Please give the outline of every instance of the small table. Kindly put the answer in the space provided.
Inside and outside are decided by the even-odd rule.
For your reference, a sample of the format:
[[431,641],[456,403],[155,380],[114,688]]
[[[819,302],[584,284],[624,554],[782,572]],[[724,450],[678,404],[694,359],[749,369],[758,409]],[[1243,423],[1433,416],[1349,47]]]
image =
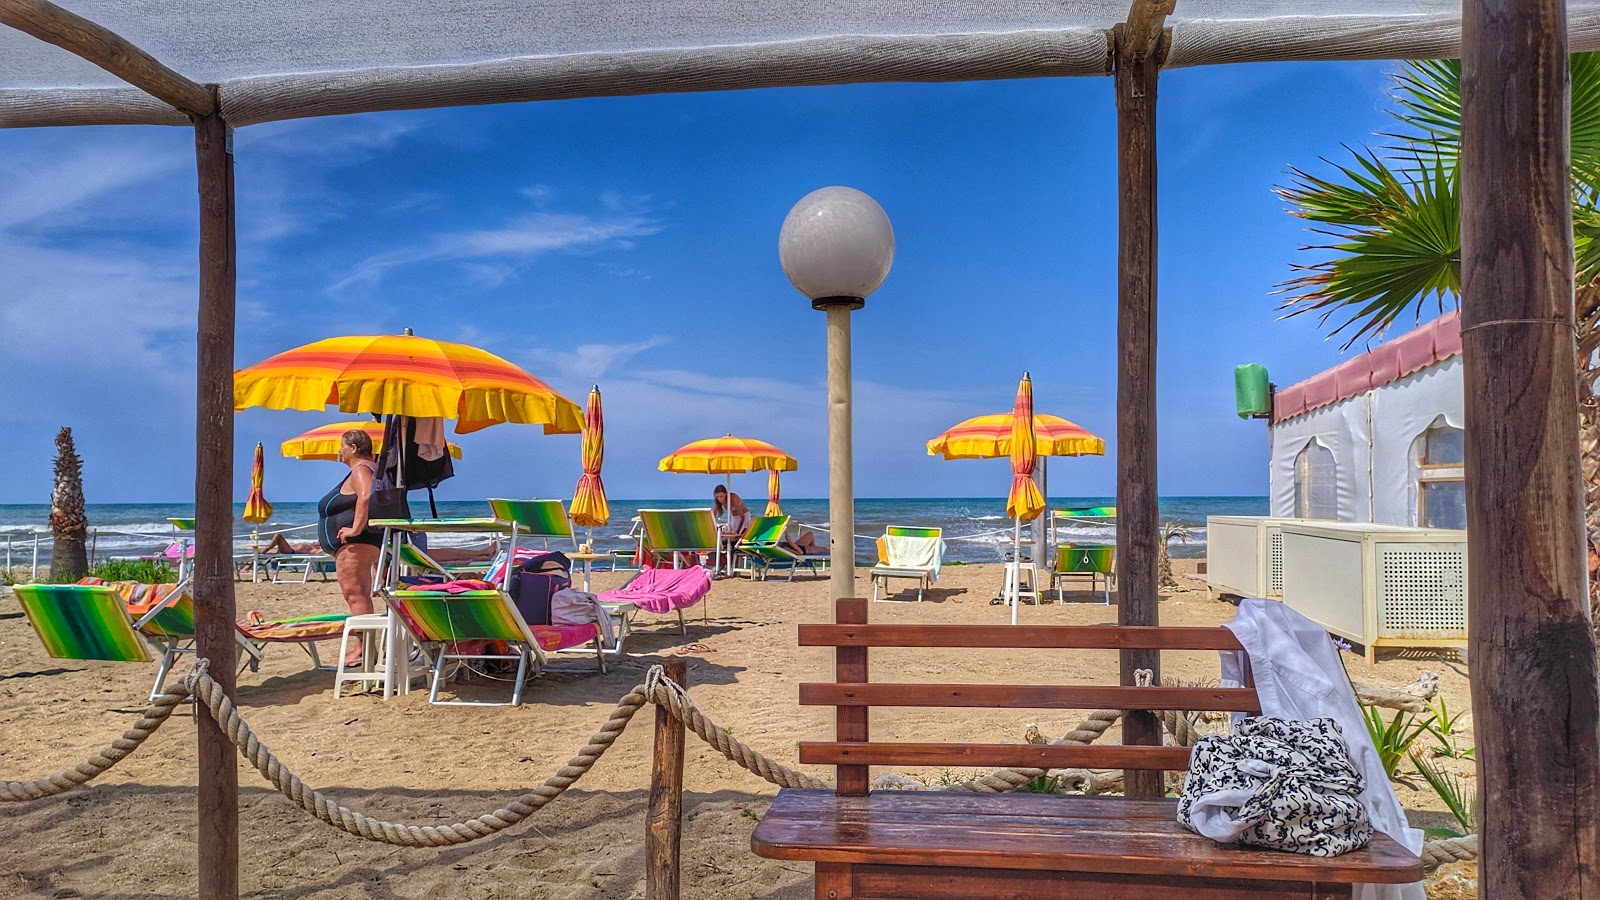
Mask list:
[[566,554],[570,560],[581,562],[583,571],[582,590],[586,593],[591,593],[591,566],[593,561],[601,559],[610,559],[612,554],[608,553],[582,552],[575,552]]

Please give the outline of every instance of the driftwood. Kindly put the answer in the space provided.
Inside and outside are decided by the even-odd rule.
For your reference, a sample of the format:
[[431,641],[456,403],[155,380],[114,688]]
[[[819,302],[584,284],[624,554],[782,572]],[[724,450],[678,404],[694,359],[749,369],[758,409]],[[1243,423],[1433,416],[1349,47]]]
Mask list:
[[1428,703],[1437,695],[1439,675],[1432,671],[1424,671],[1410,684],[1400,688],[1361,682],[1352,682],[1359,703],[1364,706],[1372,706],[1418,713],[1425,711]]

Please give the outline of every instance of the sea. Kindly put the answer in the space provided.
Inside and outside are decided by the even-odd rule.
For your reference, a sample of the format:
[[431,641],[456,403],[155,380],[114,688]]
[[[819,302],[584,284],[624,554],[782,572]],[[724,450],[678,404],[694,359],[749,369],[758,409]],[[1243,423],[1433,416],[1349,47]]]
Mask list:
[[[941,527],[947,543],[946,561],[969,563],[997,562],[1012,540],[1012,528],[1000,500],[989,498],[856,499],[857,554],[864,562],[873,551],[872,542],[890,524]],[[89,504],[85,510],[91,527],[90,545],[96,560],[159,553],[172,544],[177,534],[167,519],[193,516],[189,504]],[[1204,557],[1207,515],[1267,515],[1269,499],[1263,496],[1197,497],[1173,496],[1160,499],[1160,516],[1185,525],[1187,536],[1170,544],[1173,557]],[[0,551],[7,567],[32,565],[36,554],[40,565],[48,564],[51,546],[47,505],[0,505]],[[243,504],[235,506],[235,544],[244,549],[281,531],[293,542],[315,542],[316,503],[275,503],[271,520],[256,527],[242,521]],[[690,508],[705,505],[704,501],[680,500],[610,500],[610,524],[593,530],[579,529],[580,536],[602,551],[633,546],[627,532],[638,508]],[[825,529],[828,517],[826,499],[783,499],[781,506],[802,528]],[[1111,525],[1063,521],[1058,525],[1057,540],[1113,541],[1115,533]],[[436,508],[441,518],[489,516],[485,501],[439,501]],[[1112,505],[1114,497],[1060,497],[1050,499],[1050,509]],[[471,545],[482,537],[435,535],[429,539],[436,545]],[[427,499],[413,495],[413,514],[425,515]],[[747,498],[756,513],[764,507],[764,498]]]

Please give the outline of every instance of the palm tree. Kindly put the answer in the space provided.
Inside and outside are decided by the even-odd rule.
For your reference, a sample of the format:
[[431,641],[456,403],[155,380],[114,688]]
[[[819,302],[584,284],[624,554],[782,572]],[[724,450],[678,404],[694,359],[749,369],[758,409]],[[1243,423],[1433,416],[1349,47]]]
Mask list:
[[[1395,74],[1394,115],[1399,127],[1385,147],[1350,149],[1351,163],[1333,165],[1338,174],[1322,178],[1291,167],[1292,184],[1276,189],[1296,214],[1314,223],[1313,232],[1331,240],[1304,249],[1325,254],[1319,262],[1294,266],[1299,274],[1281,286],[1290,295],[1281,307],[1287,315],[1315,314],[1349,345],[1379,337],[1404,317],[1419,320],[1425,310],[1442,312],[1457,303],[1461,289],[1460,219],[1457,164],[1461,134],[1461,66],[1458,59],[1403,62]],[[1575,247],[1578,397],[1587,524],[1591,548],[1600,547],[1600,328],[1600,53],[1578,53],[1571,56],[1571,158]],[[1600,626],[1600,584],[1591,581],[1591,607]]]
[[75,581],[87,572],[86,543],[88,527],[85,513],[81,471],[82,459],[76,454],[71,428],[62,427],[55,438],[57,453],[54,466],[55,481],[51,497],[50,524],[54,538],[49,575],[52,582]]

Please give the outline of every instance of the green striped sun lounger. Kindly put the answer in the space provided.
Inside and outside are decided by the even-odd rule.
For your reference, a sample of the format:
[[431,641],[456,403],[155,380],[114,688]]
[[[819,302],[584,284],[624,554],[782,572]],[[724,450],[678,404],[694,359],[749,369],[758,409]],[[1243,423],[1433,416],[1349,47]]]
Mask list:
[[413,573],[435,574],[453,577],[468,575],[481,575],[487,572],[491,564],[487,561],[473,564],[453,565],[445,565],[436,561],[424,551],[407,540],[400,544],[398,557],[401,563],[411,569]]
[[[1115,549],[1113,544],[1091,541],[1069,541],[1056,544],[1056,554],[1051,572],[1051,587],[1055,590],[1058,603],[1063,601],[1062,580],[1088,575],[1090,581],[1090,590],[1094,590],[1104,580],[1103,590],[1104,602],[1109,605],[1111,586],[1115,576]],[[1057,541],[1056,530],[1061,522],[1074,522],[1089,525],[1116,527],[1118,507],[1112,506],[1081,507],[1053,510],[1051,516],[1051,541]]]
[[788,581],[792,581],[796,568],[809,567],[814,575],[820,575],[816,564],[827,557],[819,555],[799,555],[781,546],[792,517],[785,515],[775,516],[764,516],[753,519],[749,528],[736,546],[736,552],[750,559],[752,577],[764,580],[771,570],[788,570]]
[[885,599],[890,599],[887,592],[889,579],[898,578],[918,581],[916,601],[921,602],[925,590],[937,579],[941,568],[944,545],[941,528],[890,525],[886,527],[884,536],[878,539],[879,561],[870,572],[873,586],[873,600],[877,602],[880,584],[885,592]]
[[125,604],[113,589],[100,585],[17,585],[12,588],[26,617],[51,657],[61,659],[148,662],[152,659],[147,648],[135,632]]
[[[545,665],[545,652],[583,644],[585,637],[594,644],[602,673],[604,669],[597,626],[585,630],[578,626],[542,626],[531,628],[509,596],[499,590],[475,590],[451,593],[425,590],[400,590],[393,593],[391,603],[403,626],[433,658],[432,677],[429,702],[437,705],[520,706],[526,679]],[[438,699],[447,660],[516,660],[518,664],[510,703]],[[497,641],[511,645],[512,654],[489,653],[489,643]]]
[[638,513],[643,530],[646,551],[659,557],[670,557],[674,568],[680,568],[681,554],[688,553],[704,554],[710,557],[714,563],[721,549],[720,533],[711,508],[692,509],[639,509]]
[[495,519],[514,526],[513,537],[545,538],[548,543],[548,538],[566,538],[575,548],[576,542],[574,530],[561,500],[523,500],[491,498],[489,502]]

